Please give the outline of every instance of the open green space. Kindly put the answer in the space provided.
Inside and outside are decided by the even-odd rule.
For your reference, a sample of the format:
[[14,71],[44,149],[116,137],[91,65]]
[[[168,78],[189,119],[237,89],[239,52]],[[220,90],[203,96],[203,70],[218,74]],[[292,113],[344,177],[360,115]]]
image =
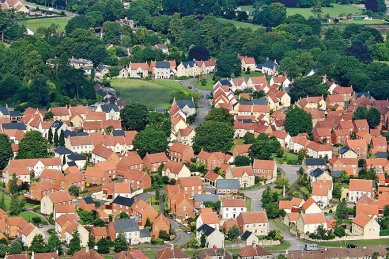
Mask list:
[[195,95],[191,91],[183,86],[178,82],[170,80],[153,80],[127,79],[115,78],[111,80],[111,86],[118,92],[120,97],[124,100],[129,100],[133,103],[137,102],[145,105],[149,108],[169,108],[171,104],[171,95],[177,92],[183,92],[188,94]]
[[305,240],[307,242],[312,243],[316,243],[321,246],[334,247],[345,247],[350,244],[352,244],[358,246],[358,247],[363,246],[383,245],[388,245],[388,240],[386,237],[386,239],[366,240],[356,240],[338,241],[331,242],[331,241],[322,242],[318,242]]
[[247,211],[251,211],[251,203],[252,203],[250,198],[246,197],[246,205]]
[[28,19],[21,22],[29,29],[35,33],[39,27],[43,27],[47,28],[48,27],[52,24],[55,24],[59,26],[59,30],[62,31],[64,31],[65,27],[70,19],[69,17],[57,17],[53,18],[50,18]]
[[255,30],[260,28],[264,28],[260,25],[258,25],[250,23],[237,21],[228,19],[220,18],[215,18],[219,21],[223,23],[231,23],[235,25],[235,27],[240,28],[249,28]]
[[2,190],[0,190],[0,200],[4,194],[4,200],[7,211],[9,211],[10,207],[11,198],[9,194],[6,193]]
[[269,246],[265,246],[265,250],[268,250],[266,251],[270,252],[285,251],[286,250],[290,247],[290,243],[288,241],[284,241],[279,245]]
[[277,154],[272,154],[272,158],[278,162],[279,163],[285,163],[294,165],[299,164],[301,164],[298,159],[298,156],[295,154],[289,152],[285,152],[283,157],[278,157]]
[[253,14],[251,13],[255,11],[255,10],[254,6],[250,5],[246,5],[242,6],[239,6],[240,10],[243,11],[249,12],[251,14]]
[[211,91],[213,90],[213,87],[215,83],[212,79],[212,78],[208,76],[209,77],[204,77],[203,79],[198,81],[195,83],[196,87],[202,90]]
[[25,219],[26,221],[31,222],[33,221],[31,220],[35,217],[37,217],[36,215],[31,212],[27,211],[25,211],[21,212],[18,216],[19,216]]
[[[350,14],[355,15],[362,14],[363,10],[356,6],[350,4],[348,5],[332,4],[332,6],[330,7],[323,7],[322,10],[322,16],[324,17],[328,15],[331,17],[346,16]],[[313,8],[287,8],[287,15],[289,16],[297,14],[299,14],[307,18],[311,16],[313,16],[312,9]]]

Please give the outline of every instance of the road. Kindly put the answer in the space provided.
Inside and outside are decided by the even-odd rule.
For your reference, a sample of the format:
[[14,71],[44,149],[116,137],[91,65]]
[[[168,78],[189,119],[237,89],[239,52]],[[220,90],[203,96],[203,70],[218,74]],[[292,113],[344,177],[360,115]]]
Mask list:
[[53,11],[59,13],[64,12],[65,15],[69,17],[75,17],[77,14],[67,11],[50,7],[43,5],[39,5],[35,3],[29,2],[25,2],[25,5],[31,9],[35,9],[37,7],[42,10],[49,11]]
[[198,80],[194,78],[190,78],[192,79],[184,80],[182,82],[183,86],[187,87],[185,88],[192,87],[192,91],[199,93],[200,97],[198,101],[198,107],[196,119],[191,125],[194,128],[198,127],[202,121],[204,121],[206,115],[207,115],[211,108],[209,101],[206,97],[206,95],[210,94],[210,91],[202,90],[196,87],[195,82]]
[[170,221],[171,227],[174,231],[176,236],[174,240],[170,241],[170,243],[172,243],[176,245],[180,245],[185,244],[188,242],[191,237],[191,235],[187,233],[181,228],[184,227],[184,226],[173,219],[169,217]]
[[298,172],[301,167],[301,165],[293,165],[281,164],[277,164],[278,168],[285,172],[285,176],[288,178],[289,184],[292,184],[297,181],[297,180],[299,176],[299,172]]

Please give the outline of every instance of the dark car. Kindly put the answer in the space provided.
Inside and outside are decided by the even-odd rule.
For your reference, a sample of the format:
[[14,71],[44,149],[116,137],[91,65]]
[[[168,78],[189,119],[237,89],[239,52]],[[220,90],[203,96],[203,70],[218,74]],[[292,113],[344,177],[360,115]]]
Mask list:
[[192,86],[188,86],[188,89],[192,89]]
[[353,244],[349,244],[348,243],[347,248],[356,248],[357,246]]

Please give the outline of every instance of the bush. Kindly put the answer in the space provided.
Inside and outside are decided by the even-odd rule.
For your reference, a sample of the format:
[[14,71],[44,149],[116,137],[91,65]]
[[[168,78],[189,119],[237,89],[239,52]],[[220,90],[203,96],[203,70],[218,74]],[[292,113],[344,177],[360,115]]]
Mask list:
[[159,239],[161,239],[165,241],[169,241],[170,240],[170,236],[166,231],[162,230],[159,232]]
[[342,237],[346,235],[345,230],[343,227],[339,226],[338,226],[334,228],[334,234],[339,237]]

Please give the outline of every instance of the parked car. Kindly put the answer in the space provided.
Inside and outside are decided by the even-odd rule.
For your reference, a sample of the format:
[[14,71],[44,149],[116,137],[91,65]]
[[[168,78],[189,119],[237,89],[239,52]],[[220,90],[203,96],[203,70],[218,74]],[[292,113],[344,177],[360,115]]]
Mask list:
[[313,251],[318,250],[318,245],[316,244],[305,244],[304,246],[304,250],[309,251]]
[[192,86],[188,86],[188,89],[192,89]]
[[347,248],[356,248],[357,246],[353,244],[349,244],[348,243]]

